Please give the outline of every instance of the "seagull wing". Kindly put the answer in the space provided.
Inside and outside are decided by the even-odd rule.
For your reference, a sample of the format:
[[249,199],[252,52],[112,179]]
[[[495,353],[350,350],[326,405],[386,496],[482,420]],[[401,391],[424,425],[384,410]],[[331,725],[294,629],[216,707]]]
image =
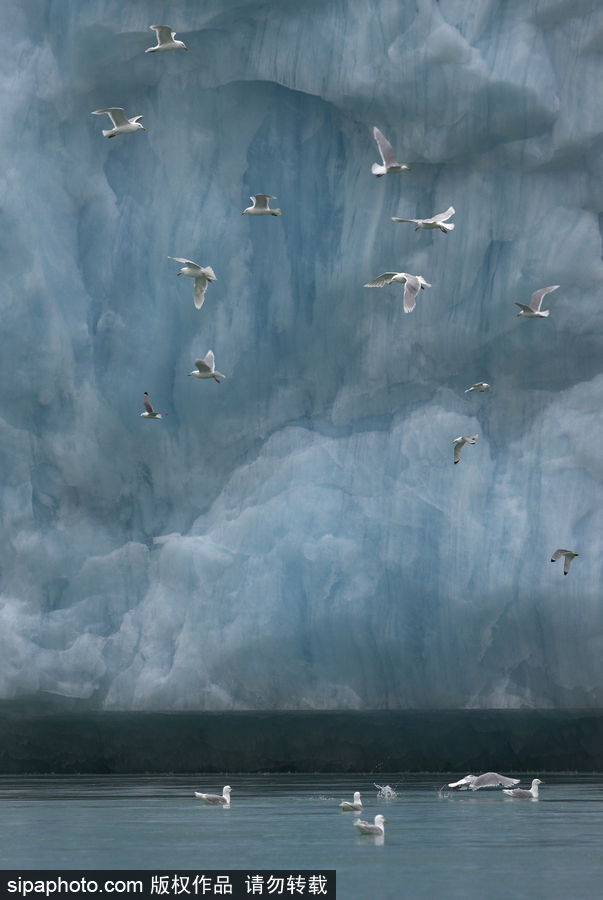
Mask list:
[[204,274],[195,278],[194,287],[194,303],[196,308],[200,309],[203,304],[208,282]]
[[456,465],[459,461],[461,456],[462,448],[465,442],[463,440],[462,444],[459,440],[459,443],[455,442],[454,457],[454,462]]
[[558,560],[567,553],[567,551],[563,549],[557,549],[553,555],[550,562],[554,562]]
[[567,575],[569,572],[571,564],[573,557],[569,555],[565,555],[564,568],[564,575]]
[[530,309],[535,312],[539,312],[543,297],[546,295],[546,294],[555,290],[560,286],[558,285],[554,286],[550,286],[535,292],[531,295]]
[[169,257],[168,255],[168,259],[170,259],[183,263],[187,265],[194,266],[198,268],[200,268],[197,264],[190,260],[183,258],[179,258]]
[[108,114],[115,128],[118,127],[129,124],[129,121],[126,116],[123,108],[108,108],[95,111],[91,114],[97,115],[104,114]]
[[378,128],[374,127],[373,131],[374,137],[378,145],[383,162],[386,167],[397,165],[392,146],[383,135]]
[[213,351],[209,350],[204,359],[196,359],[195,364],[198,370],[203,373],[213,373],[215,370],[215,359]]
[[448,786],[455,789],[466,789],[476,780],[476,776],[472,775],[468,775],[458,781],[453,783],[449,783]]
[[277,198],[271,195],[262,194],[258,194],[251,197],[250,199],[252,199],[254,208],[261,209],[269,209],[269,200]]
[[413,219],[407,219],[395,217],[391,217],[392,221],[401,223],[406,222],[410,223],[421,224],[427,221],[431,221],[433,220]]
[[477,777],[473,782],[472,789],[475,790],[485,787],[493,787],[501,785],[505,788],[510,788],[514,785],[519,783],[520,779],[514,779],[503,776],[493,772],[488,772]]
[[149,401],[148,393],[144,392],[146,393],[143,396],[143,405],[147,413],[152,414],[154,414],[154,410],[152,406]]
[[174,33],[169,26],[161,25],[154,25],[149,27],[156,32],[158,43],[158,45],[170,43],[173,38]]
[[401,273],[391,272],[382,274],[372,281],[364,285],[366,287],[382,287],[385,285],[390,283],[393,277]]
[[408,275],[405,284],[403,300],[404,312],[409,313],[414,310],[416,303],[416,297],[421,287],[421,284],[416,276]]
[[145,117],[142,115],[138,115],[140,116],[136,116],[131,119],[128,120],[129,122],[134,123],[139,123],[142,118]]
[[441,223],[446,221],[455,213],[455,209],[451,205],[446,212],[434,216],[430,219],[425,221],[432,223]]

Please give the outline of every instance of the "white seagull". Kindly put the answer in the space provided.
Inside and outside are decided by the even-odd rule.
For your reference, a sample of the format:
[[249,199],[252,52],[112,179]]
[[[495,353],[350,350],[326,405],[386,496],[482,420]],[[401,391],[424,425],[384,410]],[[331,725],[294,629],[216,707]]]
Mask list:
[[141,413],[139,417],[143,417],[151,419],[162,419],[162,414],[155,412],[149,400],[149,394],[145,391],[143,395],[143,404],[146,412]]
[[221,379],[226,377],[220,373],[215,371],[215,359],[213,351],[209,350],[204,359],[199,358],[195,360],[195,365],[197,369],[187,374],[190,376],[194,376],[201,379],[208,379],[212,378],[219,383],[218,375]]
[[455,445],[454,454],[454,463],[455,465],[460,461],[461,452],[463,448],[466,443],[473,445],[478,438],[478,434],[474,436],[461,436],[454,440],[453,443]]
[[146,130],[139,120],[143,118],[142,114],[129,119],[125,116],[124,108],[107,108],[94,111],[91,114],[95,115],[108,114],[113,124],[113,129],[102,130],[102,134],[108,138],[112,138],[119,134],[127,134],[132,133],[138,130]]
[[559,285],[544,288],[533,293],[531,297],[531,301],[529,306],[514,301],[514,303],[520,307],[520,313],[517,314],[518,317],[523,316],[527,318],[544,317],[549,317],[549,310],[541,311],[540,309],[543,297],[548,293],[557,289]]
[[368,287],[382,287],[387,284],[397,283],[401,283],[405,285],[403,299],[404,312],[409,313],[414,310],[416,303],[416,297],[420,289],[432,286],[421,277],[405,273],[388,272],[379,276],[371,282],[363,286]]
[[493,772],[489,772],[479,776],[469,775],[454,783],[450,783],[448,786],[456,790],[470,790],[475,791],[485,787],[495,787],[500,785],[505,788],[509,788],[516,784],[521,780],[505,777]]
[[574,558],[581,554],[575,552],[562,549],[557,549],[551,558],[551,562],[555,562],[562,557],[565,557],[564,568],[564,575],[567,575],[570,569],[571,563]]
[[363,834],[382,836],[384,835],[384,823],[388,824],[388,820],[385,819],[383,815],[379,814],[375,816],[374,825],[362,820],[357,820],[353,825]]
[[383,161],[383,166],[376,163],[372,165],[371,171],[378,178],[391,173],[398,173],[404,171],[410,171],[410,167],[404,164],[400,164],[396,161],[392,146],[383,135],[378,128],[374,127],[373,131],[374,137],[378,145],[380,154]]
[[177,276],[183,274],[195,279],[194,290],[194,303],[197,310],[202,307],[208,283],[212,281],[217,281],[217,278],[211,267],[202,267],[191,261],[183,258],[175,258],[167,256],[168,258],[185,264],[181,270],[177,273]]
[[360,812],[364,809],[361,800],[361,796],[360,792],[355,792],[353,801],[344,801],[339,804],[344,812],[351,811]]
[[533,779],[531,789],[528,790],[519,788],[504,790],[502,792],[516,799],[538,799],[538,785],[545,783],[537,779]]
[[170,26],[160,25],[154,25],[149,28],[155,31],[157,39],[157,45],[153,47],[146,49],[145,53],[169,51],[181,48],[188,50],[183,42],[175,39],[176,32],[171,30]]
[[223,792],[222,796],[215,794],[208,793],[194,792],[196,797],[202,800],[206,805],[219,806],[230,806],[230,801],[231,787],[227,785],[223,788]]
[[492,386],[490,384],[483,382],[478,382],[464,392],[471,392],[475,391],[480,392],[484,392]]
[[446,212],[439,214],[427,219],[408,219],[392,217],[393,222],[408,222],[416,224],[415,232],[420,228],[428,230],[439,229],[446,234],[455,228],[453,223],[446,224],[447,220],[455,213],[455,209],[451,206]]
[[280,209],[271,209],[269,206],[269,201],[277,198],[271,195],[262,194],[258,194],[251,197],[253,204],[251,207],[246,208],[241,215],[249,214],[254,216],[267,215],[278,216],[282,214]]

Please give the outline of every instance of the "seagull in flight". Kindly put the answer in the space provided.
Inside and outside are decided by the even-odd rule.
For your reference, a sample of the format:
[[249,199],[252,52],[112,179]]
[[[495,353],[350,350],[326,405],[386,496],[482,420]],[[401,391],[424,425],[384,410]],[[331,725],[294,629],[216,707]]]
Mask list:
[[510,788],[514,785],[519,783],[520,780],[506,777],[493,772],[489,772],[479,776],[469,775],[454,783],[447,785],[455,790],[470,790],[475,791],[485,787],[497,787],[499,784],[505,788]]
[[421,289],[432,286],[421,277],[404,273],[387,272],[381,275],[369,283],[364,285],[366,287],[382,287],[387,284],[400,283],[405,285],[403,299],[404,312],[409,313],[414,310],[416,303],[416,297]]
[[249,214],[255,216],[266,215],[281,216],[281,209],[271,209],[269,206],[269,201],[277,198],[271,195],[261,194],[257,194],[249,198],[254,202],[252,206],[245,209],[241,215]]
[[581,554],[571,551],[562,549],[557,549],[551,558],[551,562],[555,562],[563,556],[565,558],[564,565],[564,575],[567,575],[569,572],[572,560]]
[[162,414],[155,412],[149,400],[149,396],[146,391],[143,395],[143,403],[145,410],[144,412],[140,414],[140,417],[144,417],[150,419],[162,419]]
[[455,228],[453,223],[446,224],[448,219],[455,213],[455,209],[451,206],[446,212],[439,214],[427,219],[408,219],[392,217],[393,222],[408,222],[416,224],[415,232],[420,228],[428,230],[439,229],[446,234]]
[[173,258],[168,256],[168,258],[185,264],[176,276],[183,274],[195,279],[194,290],[194,303],[197,310],[202,307],[208,283],[217,279],[217,278],[211,267],[202,267],[191,261],[183,258]]
[[464,392],[466,393],[475,391],[480,392],[484,392],[492,386],[490,384],[483,382],[478,382]]
[[534,292],[531,297],[531,301],[529,306],[519,303],[515,301],[515,305],[520,306],[520,312],[517,316],[523,316],[527,318],[544,317],[549,316],[549,310],[541,311],[540,307],[544,296],[549,293],[557,289],[559,285],[547,287]]
[[373,131],[374,137],[378,145],[380,154],[383,161],[383,166],[376,163],[372,165],[371,171],[378,178],[391,173],[398,173],[404,171],[410,171],[410,167],[404,164],[400,164],[396,161],[392,146],[383,135],[378,128],[374,127]]
[[538,785],[545,783],[538,779],[534,779],[530,790],[518,788],[507,790],[503,790],[503,793],[517,799],[527,799],[538,800]]
[[181,48],[188,50],[183,42],[175,39],[176,32],[171,30],[170,26],[160,25],[154,25],[149,28],[155,31],[157,39],[157,45],[153,47],[146,49],[145,53],[169,51]]
[[125,116],[124,108],[107,108],[94,111],[91,114],[95,115],[108,114],[113,124],[113,128],[101,131],[104,137],[112,138],[119,134],[127,134],[132,133],[138,130],[146,130],[139,120],[143,118],[142,114],[129,119]]
[[201,379],[208,379],[212,378],[218,383],[220,383],[218,376],[221,378],[225,378],[225,376],[215,370],[215,359],[213,351],[209,350],[204,359],[197,358],[195,361],[196,370],[187,374]]
[[222,796],[215,794],[198,792],[194,792],[196,797],[202,800],[206,805],[219,806],[230,806],[230,801],[231,787],[228,785],[224,786]]
[[461,452],[465,444],[469,443],[469,444],[473,445],[478,438],[478,434],[474,436],[461,436],[454,440],[453,443],[455,445],[454,454],[454,464],[456,465],[460,460]]

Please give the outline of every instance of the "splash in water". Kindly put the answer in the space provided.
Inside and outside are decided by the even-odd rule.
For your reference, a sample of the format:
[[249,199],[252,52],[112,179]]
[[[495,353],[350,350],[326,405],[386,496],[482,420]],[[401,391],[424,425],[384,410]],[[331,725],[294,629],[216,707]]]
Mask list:
[[[397,793],[394,788],[388,785],[384,786],[381,786],[375,783],[374,783],[376,788],[378,788],[378,792],[377,797],[381,799],[392,799],[398,797]],[[397,787],[397,784],[394,786]]]

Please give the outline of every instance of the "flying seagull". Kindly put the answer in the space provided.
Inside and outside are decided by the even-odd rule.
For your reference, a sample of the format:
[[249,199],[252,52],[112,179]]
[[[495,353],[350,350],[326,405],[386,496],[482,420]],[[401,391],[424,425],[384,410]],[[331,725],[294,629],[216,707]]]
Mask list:
[[190,376],[194,376],[201,379],[208,379],[212,378],[219,383],[218,375],[221,379],[226,377],[220,373],[215,371],[215,360],[213,351],[209,350],[204,359],[196,359],[195,362],[197,369],[187,374]]
[[149,27],[156,32],[157,42],[156,46],[146,49],[145,53],[169,51],[181,48],[188,50],[183,42],[175,39],[176,32],[171,30],[170,26],[160,25],[154,25]]
[[567,575],[569,572],[572,560],[581,554],[572,551],[561,549],[557,549],[551,558],[551,562],[555,562],[562,557],[565,557],[564,568],[564,575]]
[[143,417],[151,419],[162,419],[162,414],[155,412],[149,400],[149,394],[145,391],[143,395],[143,404],[146,412],[141,413],[139,417]]
[[502,792],[516,799],[538,799],[538,785],[545,783],[538,779],[534,779],[530,790],[516,788],[507,790],[506,789]]
[[91,114],[95,115],[108,114],[113,124],[113,128],[101,131],[104,137],[112,138],[119,134],[127,134],[132,133],[138,130],[146,130],[139,120],[143,118],[142,114],[129,119],[125,116],[124,108],[107,108],[94,111]]
[[480,392],[484,392],[492,386],[490,384],[483,382],[478,382],[464,392],[471,392],[475,391]]
[[451,206],[446,212],[439,214],[427,219],[408,219],[392,217],[393,222],[408,222],[416,224],[415,232],[420,228],[428,230],[439,229],[446,234],[455,228],[453,223],[446,224],[447,220],[455,213],[455,209]]
[[497,787],[499,784],[505,788],[509,788],[516,784],[521,780],[505,777],[493,772],[489,772],[479,776],[469,775],[454,783],[450,783],[448,786],[456,790],[470,790],[475,791],[485,787]]
[[454,454],[454,463],[455,465],[460,461],[461,452],[463,448],[466,443],[473,445],[478,438],[478,434],[474,436],[461,436],[454,440],[453,443],[455,445]]
[[543,288],[532,294],[531,301],[529,306],[519,303],[515,301],[515,305],[518,305],[521,309],[517,316],[523,316],[527,318],[544,317],[549,316],[549,310],[541,311],[540,309],[543,297],[547,294],[557,289],[559,285]]
[[206,805],[219,806],[230,806],[230,799],[231,787],[227,785],[223,788],[223,792],[222,796],[209,793],[194,792],[196,797],[202,800]]
[[374,817],[374,825],[362,820],[357,820],[354,824],[362,834],[381,836],[384,836],[384,823],[388,824],[388,820],[385,819],[383,815],[379,814]]
[[360,792],[355,792],[353,801],[344,801],[339,804],[344,812],[351,811],[360,812],[364,809],[361,800],[361,796]]
[[410,171],[410,167],[404,164],[400,164],[396,161],[392,146],[383,135],[378,128],[374,127],[373,131],[374,137],[378,145],[380,154],[383,161],[383,166],[376,163],[372,165],[371,171],[378,178],[391,173],[398,173],[404,171]]
[[251,197],[253,204],[251,207],[246,208],[241,215],[249,214],[254,216],[267,215],[278,216],[282,214],[280,209],[273,209],[269,208],[269,201],[277,198],[271,195],[262,194],[258,194]]
[[202,267],[191,261],[183,258],[173,258],[168,256],[168,258],[185,264],[181,270],[177,273],[177,276],[183,274],[195,279],[194,290],[194,303],[196,308],[200,309],[203,305],[205,293],[209,282],[218,280],[211,267]]
[[421,277],[404,273],[387,272],[381,275],[368,284],[364,285],[366,287],[382,287],[387,284],[397,283],[401,283],[405,285],[403,299],[404,312],[409,313],[416,307],[416,297],[420,289],[432,286]]

